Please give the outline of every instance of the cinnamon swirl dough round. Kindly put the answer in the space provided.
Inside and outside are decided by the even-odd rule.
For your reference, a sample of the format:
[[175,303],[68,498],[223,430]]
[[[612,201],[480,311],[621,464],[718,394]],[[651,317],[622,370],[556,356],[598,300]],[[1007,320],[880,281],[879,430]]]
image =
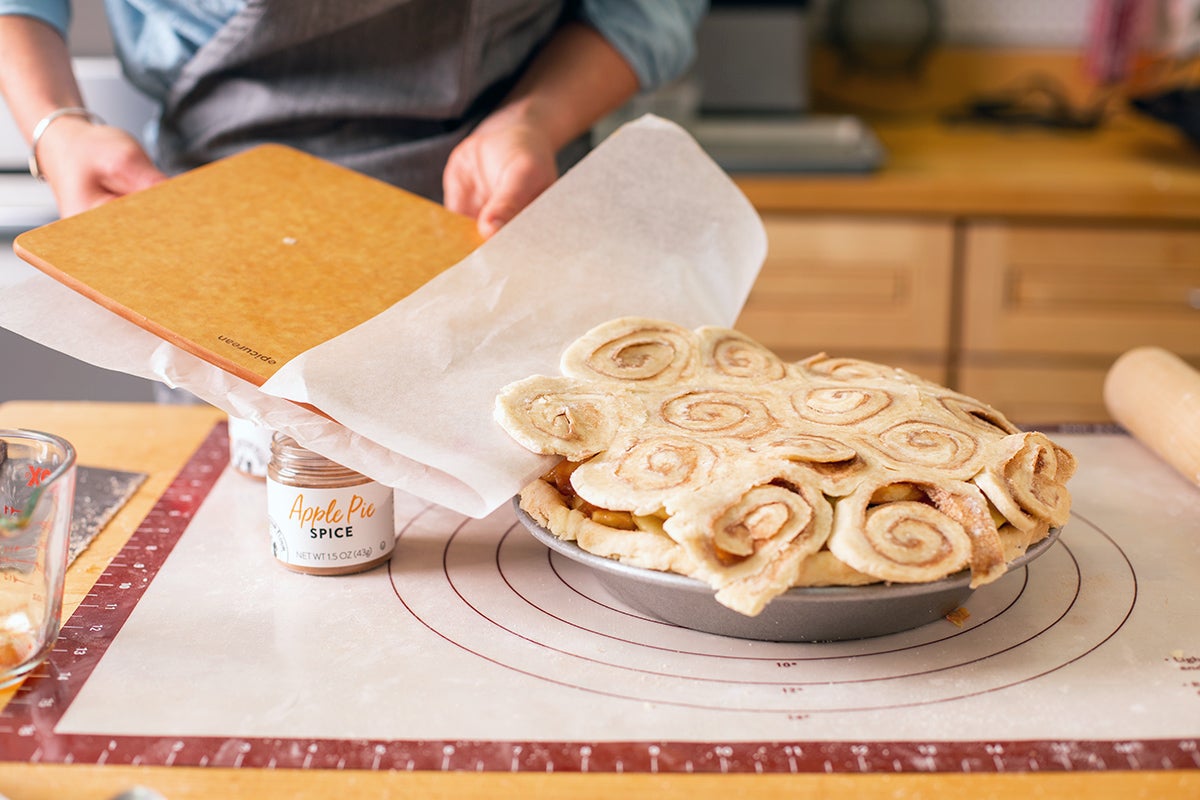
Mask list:
[[1076,468],[1072,455],[1040,433],[1023,432],[987,404],[890,366],[820,354],[789,365],[741,332],[711,326],[692,331],[662,320],[628,317],[600,325],[566,348],[560,377],[533,376],[506,386],[497,398],[495,419],[522,445],[536,452],[562,455],[567,460],[521,492],[520,506],[544,527],[588,551],[640,567],[682,573],[709,583],[722,604],[748,615],[757,614],[774,597],[793,587],[934,581],[969,568],[973,587],[997,579],[1010,561],[1069,517],[1070,497],[1065,485]]

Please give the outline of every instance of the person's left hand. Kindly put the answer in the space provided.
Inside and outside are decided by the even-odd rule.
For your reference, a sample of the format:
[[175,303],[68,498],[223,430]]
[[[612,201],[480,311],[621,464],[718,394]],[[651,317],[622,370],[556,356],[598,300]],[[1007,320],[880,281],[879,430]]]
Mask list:
[[443,175],[444,201],[447,208],[476,218],[480,234],[490,236],[522,210],[558,178],[554,146],[547,136],[535,126],[526,122],[511,122],[491,117],[482,123],[452,151]]

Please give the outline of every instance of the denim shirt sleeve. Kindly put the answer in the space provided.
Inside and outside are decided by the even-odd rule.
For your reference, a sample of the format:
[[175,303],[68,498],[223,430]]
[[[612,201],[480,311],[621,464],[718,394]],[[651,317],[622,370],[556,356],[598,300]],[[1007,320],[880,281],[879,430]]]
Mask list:
[[0,15],[22,15],[41,20],[55,28],[66,38],[71,16],[70,0],[0,0]]
[[196,53],[225,23],[245,5],[244,0],[104,0],[117,52],[131,81],[154,99],[162,99],[166,97],[183,67]]
[[681,76],[693,62],[696,48],[695,32],[708,6],[708,0],[581,0],[579,16],[607,39],[629,63],[637,76],[642,90],[655,89]]

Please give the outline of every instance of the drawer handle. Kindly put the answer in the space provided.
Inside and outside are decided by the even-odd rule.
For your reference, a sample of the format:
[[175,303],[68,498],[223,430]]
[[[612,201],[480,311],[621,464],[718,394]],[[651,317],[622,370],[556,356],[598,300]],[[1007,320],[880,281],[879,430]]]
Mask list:
[[1191,308],[1198,310],[1200,310],[1200,287],[1199,287],[1189,289],[1188,298],[1188,303]]

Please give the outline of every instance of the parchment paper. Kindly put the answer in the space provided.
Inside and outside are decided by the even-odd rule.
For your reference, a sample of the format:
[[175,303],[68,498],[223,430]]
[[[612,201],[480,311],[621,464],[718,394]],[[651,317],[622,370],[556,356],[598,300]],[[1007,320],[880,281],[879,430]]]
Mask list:
[[[569,343],[597,323],[624,315],[652,316],[688,326],[733,325],[766,254],[766,237],[760,220],[746,198],[685,131],[671,123],[649,115],[618,130],[481,248],[391,309],[288,363],[261,388],[234,377],[104,309],[31,267],[1,288],[0,325],[85,361],[178,386],[233,414],[290,434],[304,445],[373,478],[472,517],[482,517],[502,504],[547,466],[547,460],[521,449],[492,419],[493,398],[503,385],[531,374],[557,374],[560,354]],[[308,403],[327,416],[314,413],[295,403]]]

